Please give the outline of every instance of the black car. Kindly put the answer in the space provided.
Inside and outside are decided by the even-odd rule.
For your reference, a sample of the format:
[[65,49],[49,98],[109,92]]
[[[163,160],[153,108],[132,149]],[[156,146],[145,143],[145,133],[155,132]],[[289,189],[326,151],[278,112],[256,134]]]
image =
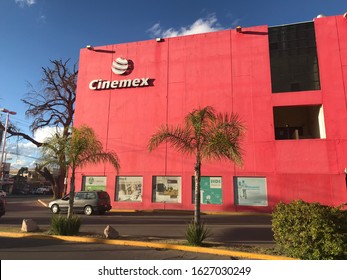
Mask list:
[[5,204],[4,200],[0,198],[0,217],[4,215],[6,211],[5,210]]

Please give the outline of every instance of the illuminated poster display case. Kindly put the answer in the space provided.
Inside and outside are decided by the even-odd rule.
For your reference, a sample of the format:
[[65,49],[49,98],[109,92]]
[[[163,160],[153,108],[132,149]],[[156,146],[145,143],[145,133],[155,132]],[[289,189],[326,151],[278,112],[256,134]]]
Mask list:
[[171,176],[170,177],[164,176],[154,176],[153,179],[153,202],[162,202],[177,203],[181,203],[181,196],[182,182],[181,177],[177,177]]
[[137,202],[141,202],[142,200],[143,177],[123,176],[119,176],[117,177],[116,188],[116,201],[124,201]]
[[[213,177],[203,176],[201,178],[200,188],[201,200],[201,204],[216,204],[221,205],[222,203],[222,177],[212,176]],[[192,178],[192,203],[194,203],[195,197],[195,188],[194,175]]]
[[234,177],[234,182],[235,204],[239,205],[250,206],[268,206],[267,189],[267,185],[266,178],[260,177]]
[[83,176],[83,190],[87,191],[98,190],[106,191],[107,183],[107,177],[103,176]]

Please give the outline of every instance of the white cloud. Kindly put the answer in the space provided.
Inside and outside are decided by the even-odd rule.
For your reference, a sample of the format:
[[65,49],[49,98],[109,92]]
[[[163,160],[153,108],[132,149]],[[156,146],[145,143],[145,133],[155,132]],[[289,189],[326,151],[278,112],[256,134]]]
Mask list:
[[[27,141],[23,141],[17,142],[15,138],[9,138],[6,144],[6,149],[5,154],[6,152],[7,162],[11,162],[11,168],[17,169],[18,168],[25,167],[34,168],[37,161],[38,163],[41,156],[41,152],[39,148],[31,142]],[[54,127],[46,127],[36,131],[33,138],[39,142],[43,142],[54,135],[58,130]]]
[[36,0],[15,0],[15,3],[19,5],[22,9],[23,8],[26,6],[30,7],[31,6],[35,4],[36,4]]
[[36,131],[35,130],[34,139],[39,142],[43,142],[47,140],[49,138],[53,137],[56,133],[60,133],[62,130],[58,128],[54,127],[43,127],[45,128],[41,128]]
[[46,23],[46,16],[44,15],[40,15],[42,16],[39,16],[37,20],[38,22],[43,24]]
[[232,27],[235,27],[239,25],[241,21],[241,20],[242,19],[238,18],[234,20],[233,21],[231,24]]
[[34,164],[39,156],[39,150],[35,145],[30,142],[25,141],[16,143],[12,139],[6,146],[6,156],[7,160],[6,161],[11,163],[11,168],[29,167],[31,168],[35,166]]
[[192,24],[190,26],[182,27],[178,29],[171,28],[164,30],[162,28],[159,23],[154,24],[152,27],[147,30],[147,31],[151,36],[156,37],[165,37],[163,38],[188,35],[197,34],[216,31],[221,30],[223,29],[219,23],[215,15],[213,14],[212,14],[205,18],[201,18],[197,20]]
[[161,32],[162,32],[160,25],[160,23],[157,23],[155,24],[150,28],[146,31],[149,33],[153,36],[161,36]]

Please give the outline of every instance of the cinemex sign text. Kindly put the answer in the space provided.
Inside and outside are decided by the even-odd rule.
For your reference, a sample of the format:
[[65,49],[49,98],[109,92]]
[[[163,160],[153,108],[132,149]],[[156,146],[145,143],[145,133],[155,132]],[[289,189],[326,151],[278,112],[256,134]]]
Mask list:
[[[151,79],[147,77],[143,78],[128,79],[116,80],[111,80],[113,81],[108,80],[98,79],[92,80],[89,84],[89,90],[99,90],[114,89],[144,87],[151,85]],[[112,72],[118,75],[127,75],[132,71],[133,67],[133,63],[124,58],[120,57],[113,61],[111,66]]]

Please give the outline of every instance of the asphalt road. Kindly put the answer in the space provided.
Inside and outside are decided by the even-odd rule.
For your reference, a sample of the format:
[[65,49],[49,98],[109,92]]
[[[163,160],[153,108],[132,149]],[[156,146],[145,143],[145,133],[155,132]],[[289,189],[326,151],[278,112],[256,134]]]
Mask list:
[[[123,236],[132,236],[136,238],[145,238],[184,239],[184,235],[187,225],[192,219],[192,213],[163,212],[155,213],[137,212],[133,213],[115,212],[111,212],[104,215],[94,215],[90,216],[80,215],[82,222],[81,231],[102,234],[104,229],[107,225],[111,225]],[[247,215],[202,215],[201,219],[209,228],[212,234],[209,241],[222,243],[232,245],[258,245],[271,246],[273,243],[273,237],[271,229],[271,219],[270,215],[249,214]],[[6,208],[7,212],[0,220],[0,226],[21,227],[22,220],[25,218],[30,218],[37,222],[40,228],[45,229],[49,229],[50,220],[52,215],[49,209],[38,203],[38,199],[49,200],[47,197],[8,197],[6,200],[7,204]]]
[[[230,257],[168,250],[98,244],[75,243],[57,240],[44,240],[21,238],[0,238],[0,259],[7,259],[84,259],[130,259],[157,259],[161,260],[166,259],[178,260],[183,259],[230,259]],[[192,213],[163,212],[155,213],[137,212],[133,213],[111,212],[104,215],[98,215],[88,216],[80,215],[82,221],[81,232],[102,234],[105,227],[109,224],[116,229],[120,235],[138,240],[159,239],[184,239],[185,228],[192,218]],[[202,221],[206,223],[212,233],[208,241],[221,243],[226,246],[233,245],[248,245],[273,246],[273,238],[271,228],[271,217],[267,215],[249,214],[251,215],[202,215]],[[44,230],[49,228],[50,220],[52,215],[49,209],[39,204],[37,199],[50,200],[46,197],[38,197],[29,196],[25,197],[6,197],[6,214],[0,220],[0,227],[8,227],[20,229],[22,220],[30,218],[37,222],[40,228]]]

